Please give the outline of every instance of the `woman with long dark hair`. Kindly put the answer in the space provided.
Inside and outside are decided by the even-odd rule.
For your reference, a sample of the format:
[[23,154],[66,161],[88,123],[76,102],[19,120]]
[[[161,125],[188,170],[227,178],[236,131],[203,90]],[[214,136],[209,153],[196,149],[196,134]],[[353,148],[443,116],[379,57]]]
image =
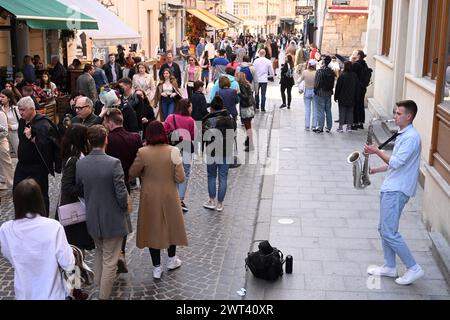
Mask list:
[[343,124],[347,125],[346,129],[347,133],[352,131],[351,127],[353,126],[354,110],[358,95],[359,85],[359,81],[357,75],[352,70],[352,62],[346,61],[344,64],[344,70],[342,75],[338,78],[335,91],[334,98],[339,104],[339,127],[337,131],[342,134],[343,130]]
[[240,116],[244,125],[246,130],[247,138],[245,142],[245,152],[248,152],[254,150],[253,140],[252,121],[255,115],[255,102],[252,89],[250,83],[247,81],[245,73],[240,73],[240,72],[236,74],[236,79],[239,84],[240,90],[239,96],[240,98]]
[[59,93],[57,87],[55,83],[51,82],[50,74],[48,72],[44,72],[41,77],[40,82],[40,88],[43,89],[44,94],[45,92],[45,97],[48,99],[57,97]]
[[64,230],[60,223],[52,219],[47,218],[46,208],[40,187],[34,179],[25,179],[14,188],[13,198],[15,213],[15,219],[4,223],[0,226],[0,242],[2,253],[9,261],[15,269],[14,276],[14,285],[16,300],[65,300],[69,293],[65,286],[60,272],[60,268],[68,271],[72,270],[75,263],[73,251],[67,241]]
[[163,70],[161,80],[157,86],[157,87],[153,103],[154,108],[159,106],[158,118],[162,121],[165,121],[166,118],[175,111],[175,107],[177,102],[182,98],[182,94],[178,86],[177,81],[170,69],[167,68]]
[[144,90],[140,89],[139,89],[135,91],[135,94],[139,96],[143,101],[145,106],[143,110],[142,117],[142,119],[137,120],[142,122],[143,133],[142,138],[145,139],[145,132],[147,127],[149,123],[155,120],[156,120],[155,115],[154,108],[151,106],[149,98],[146,94]]
[[[285,108],[286,106],[289,110],[291,106],[292,96],[292,88],[295,84],[294,75],[294,64],[293,60],[292,55],[286,53],[286,61],[282,68],[281,73],[281,81],[280,79],[281,88],[282,104],[279,108]],[[285,93],[287,89],[287,106],[286,103],[286,97]]]
[[153,265],[153,278],[160,279],[163,273],[160,254],[161,249],[168,249],[167,270],[173,270],[179,268],[183,262],[176,256],[176,246],[187,246],[187,238],[181,204],[176,184],[182,183],[185,179],[182,160],[179,149],[168,144],[168,139],[163,124],[157,121],[153,121],[148,126],[146,132],[146,139],[147,145],[139,150],[136,158],[129,171],[130,178],[141,177],[141,192],[138,217],[136,243],[138,249],[149,248]]
[[[80,124],[72,124],[66,131],[62,140],[61,151],[61,157],[63,162],[63,166],[61,182],[60,201],[59,206],[61,206],[77,202],[82,194],[82,191],[76,183],[76,164],[80,159],[89,154],[89,147],[87,137],[87,127]],[[91,250],[95,248],[93,240],[87,230],[86,222],[82,222],[77,224],[71,225],[64,227],[67,237],[69,243],[74,245],[83,250]],[[58,219],[58,213],[56,213],[56,219]]]

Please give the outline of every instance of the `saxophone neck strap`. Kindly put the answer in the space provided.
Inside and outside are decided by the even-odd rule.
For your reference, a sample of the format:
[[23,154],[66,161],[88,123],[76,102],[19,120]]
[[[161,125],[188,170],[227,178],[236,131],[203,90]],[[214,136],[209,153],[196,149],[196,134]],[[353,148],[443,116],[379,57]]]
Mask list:
[[399,132],[397,132],[385,142],[381,144],[378,148],[380,149],[378,150],[381,150],[392,141],[398,137],[401,133]]

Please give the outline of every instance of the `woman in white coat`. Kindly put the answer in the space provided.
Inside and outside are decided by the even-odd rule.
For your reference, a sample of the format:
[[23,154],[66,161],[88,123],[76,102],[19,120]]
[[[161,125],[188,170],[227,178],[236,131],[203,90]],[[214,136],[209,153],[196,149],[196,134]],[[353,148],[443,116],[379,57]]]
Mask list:
[[17,156],[18,147],[19,143],[18,132],[19,121],[21,117],[17,106],[17,102],[14,94],[12,90],[6,89],[0,93],[0,104],[2,109],[5,113],[8,119],[8,139],[12,150]]
[[10,149],[8,139],[8,119],[6,113],[2,110],[0,110],[0,174],[2,181],[0,181],[0,190],[7,190],[12,188],[13,184],[13,180],[14,170],[10,154]]
[[147,72],[147,68],[145,64],[143,63],[139,63],[136,67],[138,73],[134,75],[132,81],[134,90],[143,90],[149,99],[151,102],[155,94],[156,88],[155,82],[153,76]]
[[15,219],[4,223],[0,228],[0,243],[2,253],[9,261],[15,269],[14,279],[15,295],[17,300],[65,300],[68,295],[59,267],[69,272],[74,268],[75,260],[72,248],[67,241],[64,229],[58,221],[46,218],[46,210],[40,187],[34,179],[25,179],[14,188],[13,198],[15,213]]

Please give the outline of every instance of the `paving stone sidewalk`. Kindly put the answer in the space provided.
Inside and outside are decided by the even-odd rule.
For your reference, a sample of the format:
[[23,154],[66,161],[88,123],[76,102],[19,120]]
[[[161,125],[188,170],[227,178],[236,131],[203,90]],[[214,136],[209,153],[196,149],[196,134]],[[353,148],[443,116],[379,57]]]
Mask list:
[[[304,102],[295,92],[293,109],[275,110],[273,127],[277,137],[270,142],[279,144],[277,148],[270,147],[279,165],[275,175],[265,175],[255,239],[270,239],[271,244],[281,249],[285,256],[289,254],[294,257],[294,272],[283,276],[278,282],[270,283],[247,276],[247,299],[450,299],[449,289],[431,253],[431,242],[421,218],[423,190],[419,188],[417,196],[408,203],[400,222],[400,230],[417,261],[425,269],[425,277],[410,286],[398,286],[392,278],[369,278],[365,271],[368,266],[383,263],[383,255],[377,230],[379,211],[379,190],[385,174],[371,176],[372,185],[364,190],[355,190],[352,185],[352,167],[347,162],[347,155],[356,150],[361,150],[367,138],[367,130],[341,134],[336,132],[337,124],[331,134],[318,134],[304,131]],[[280,96],[272,86],[267,94],[272,97]],[[371,167],[382,163],[374,157],[371,157]],[[290,219],[293,224],[281,224],[279,219]],[[404,269],[402,263],[398,261],[399,273],[403,275]],[[338,114],[336,104],[333,108],[334,120]]]

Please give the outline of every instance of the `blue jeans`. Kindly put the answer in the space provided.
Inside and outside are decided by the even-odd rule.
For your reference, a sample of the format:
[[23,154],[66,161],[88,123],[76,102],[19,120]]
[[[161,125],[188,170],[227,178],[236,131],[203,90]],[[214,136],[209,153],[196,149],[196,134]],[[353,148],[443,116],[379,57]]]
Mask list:
[[163,121],[165,121],[168,116],[174,113],[175,109],[175,103],[174,99],[165,97],[162,97],[161,100],[161,105],[163,116]]
[[190,174],[191,165],[192,159],[192,154],[189,152],[183,152],[182,159],[183,157],[183,166],[185,174],[185,179],[183,183],[179,184],[177,184],[180,200],[184,200],[188,185]]
[[268,83],[259,83],[259,91],[256,95],[255,99],[256,103],[256,108],[259,108],[260,104],[260,101],[259,94],[261,94],[261,109],[264,110],[265,110],[266,96],[267,87]]
[[378,229],[381,236],[382,244],[386,267],[395,268],[396,264],[395,256],[398,255],[408,269],[417,264],[410,251],[402,237],[398,231],[399,227],[399,222],[402,211],[409,199],[410,198],[401,192],[382,192],[380,196],[380,221]]
[[212,200],[216,198],[216,194],[217,186],[216,187],[217,174],[219,175],[218,196],[218,202],[221,203],[224,201],[227,189],[227,181],[229,169],[229,164],[225,163],[221,164],[214,163],[210,164],[207,164],[208,189],[209,196]]
[[332,107],[331,100],[331,96],[322,97],[320,96],[316,96],[317,102],[317,113],[318,128],[323,130],[325,121],[325,116],[326,114],[326,118],[327,128],[331,130],[333,124],[332,120],[332,116],[331,107]]
[[[305,128],[309,129],[310,128],[316,128],[317,126],[317,98],[315,94],[314,93],[314,88],[310,88],[312,89],[306,89],[304,93],[305,116]],[[311,121],[311,109],[312,111],[312,124]]]

